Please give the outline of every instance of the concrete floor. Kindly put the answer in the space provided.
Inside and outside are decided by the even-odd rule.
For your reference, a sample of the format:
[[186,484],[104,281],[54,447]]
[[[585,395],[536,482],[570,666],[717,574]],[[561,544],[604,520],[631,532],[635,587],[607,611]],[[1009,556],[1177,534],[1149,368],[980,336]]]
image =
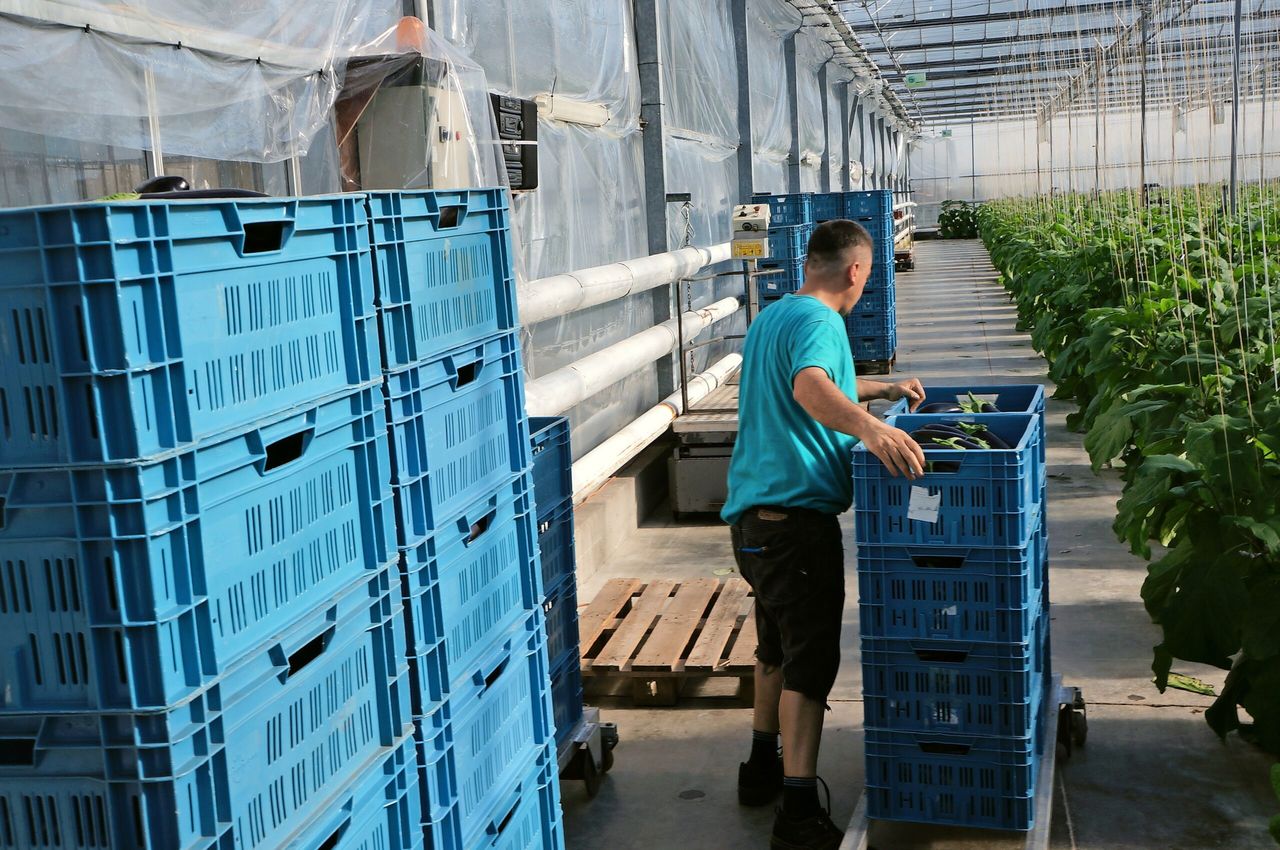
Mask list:
[[[1212,699],[1176,690],[1160,695],[1150,682],[1150,651],[1160,636],[1142,608],[1139,592],[1146,566],[1116,541],[1110,529],[1120,485],[1115,474],[1093,475],[1079,436],[1064,429],[1069,405],[1051,401],[1047,411],[1054,669],[1082,689],[1089,706],[1089,742],[1058,773],[1050,846],[1056,850],[1178,850],[1275,848],[1266,831],[1266,820],[1278,807],[1267,782],[1268,759],[1236,738],[1220,743],[1201,716]],[[736,770],[749,745],[750,711],[713,700],[692,700],[672,709],[636,710],[603,700],[604,718],[617,723],[621,738],[614,767],[595,800],[588,800],[579,782],[562,783],[568,850],[650,848],[767,848],[773,811],[744,809],[736,805]],[[920,242],[915,272],[898,274],[899,374],[937,383],[1047,383],[1046,365],[1014,327],[1016,316],[980,242]],[[628,549],[579,590],[583,604],[611,577],[709,577],[733,565],[726,529],[717,522],[675,524],[661,509],[636,533]],[[824,736],[820,772],[831,788],[834,820],[846,824],[861,794],[863,777],[857,607],[851,515],[844,515],[850,578],[845,617],[845,651]],[[878,848],[1014,848],[1023,842],[998,833],[878,828],[872,842]],[[1183,664],[1175,669],[1220,685],[1223,672]]]

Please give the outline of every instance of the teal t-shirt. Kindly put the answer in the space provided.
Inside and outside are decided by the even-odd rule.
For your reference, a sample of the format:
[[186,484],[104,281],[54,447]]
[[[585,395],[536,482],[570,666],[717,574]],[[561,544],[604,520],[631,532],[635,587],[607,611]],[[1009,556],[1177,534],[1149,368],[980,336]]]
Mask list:
[[720,516],[732,525],[752,506],[768,505],[809,508],[832,514],[844,513],[852,503],[851,453],[856,438],[828,429],[812,418],[793,398],[793,378],[803,369],[816,366],[823,369],[842,392],[857,402],[856,374],[843,318],[814,297],[790,294],[760,313],[746,335],[740,380],[739,428],[728,473],[728,498]]

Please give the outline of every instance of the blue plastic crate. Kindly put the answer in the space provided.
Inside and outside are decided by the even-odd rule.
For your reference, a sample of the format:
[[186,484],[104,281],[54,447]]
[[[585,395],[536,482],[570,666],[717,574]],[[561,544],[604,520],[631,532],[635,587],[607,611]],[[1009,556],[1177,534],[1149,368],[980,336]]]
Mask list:
[[540,567],[535,544],[535,525],[528,476],[520,476],[491,495],[473,503],[426,540],[405,552],[404,566],[408,582],[406,596],[413,641],[410,653],[416,657],[443,639],[446,666],[455,676],[469,672],[481,655],[519,623],[524,621],[540,602]]
[[562,816],[559,797],[559,782],[553,763],[535,765],[522,782],[502,804],[497,807],[493,815],[468,847],[477,850],[562,850],[564,843]]
[[854,309],[854,314],[861,316],[867,314],[896,312],[896,293],[893,287],[866,287],[864,291]]
[[[443,769],[424,774],[425,800],[443,802],[456,795],[452,819],[465,847],[473,847],[476,834],[484,830],[492,814],[540,758],[545,758],[553,739],[549,673],[541,615],[538,611],[512,632],[509,639],[453,684],[447,707],[451,713],[443,746]],[[435,802],[423,808],[436,820],[446,819]]]
[[891,217],[893,210],[893,194],[891,190],[883,189],[874,190],[854,191],[844,193],[846,218],[854,219]]
[[[856,540],[858,544],[972,546],[1023,546],[1038,529],[1044,482],[1044,466],[1038,458],[1042,431],[1039,416],[1003,414],[957,416],[952,415],[898,415],[885,420],[889,424],[909,432],[927,423],[954,420],[979,422],[1014,448],[982,450],[925,449],[926,473],[916,481],[891,476],[881,461],[859,444],[853,455]],[[920,504],[937,497],[936,512],[926,512],[917,520],[908,516],[913,493]]]
[[573,505],[567,501],[551,516],[538,520],[538,544],[540,556],[543,588],[549,588],[564,580],[573,579],[576,575],[576,559],[574,542]]
[[1007,548],[860,546],[857,553],[861,629],[864,636],[904,639],[938,639],[988,641],[1026,641],[1038,614],[1047,574],[1047,536],[1042,522],[1028,546]]
[[531,446],[525,407],[518,338],[511,333],[451,352],[444,357],[387,375],[392,440],[391,444],[400,546],[414,547],[474,501],[485,496],[529,467]]
[[496,189],[377,192],[368,196],[385,364],[389,371],[437,358],[449,351],[517,328],[514,274],[506,190]]
[[753,196],[753,203],[768,203],[770,207],[770,227],[794,226],[813,223],[813,193],[795,193],[793,194],[757,194]]
[[398,749],[412,732],[403,659],[403,624],[398,591],[387,568],[376,588],[357,587],[350,593],[363,602],[342,620],[329,613],[272,639],[215,684],[164,710],[142,713],[6,715],[0,718],[0,733],[11,753],[24,752],[29,760],[9,759],[0,768],[0,808],[40,823],[20,823],[18,832],[34,835],[46,829],[64,836],[63,847],[277,847],[342,801],[351,784]]
[[452,730],[449,724],[451,714],[450,707],[446,706],[428,715],[415,718],[414,742],[417,756],[419,805],[423,825],[434,825],[428,832],[426,846],[431,847],[457,847],[461,840],[457,832],[457,791],[455,773],[450,757],[452,749]]
[[534,494],[538,517],[543,518],[559,510],[565,501],[572,497],[572,459],[569,422],[566,417],[531,417],[529,421]]
[[1028,604],[1033,626],[1021,642],[906,640],[865,636],[862,640],[864,726],[905,731],[1025,737],[1034,734],[1046,686],[1045,638],[1048,628],[1047,610],[1039,596]]
[[547,632],[547,648],[550,667],[555,668],[569,660],[578,661],[580,657],[577,590],[576,578],[566,577],[556,585],[548,588],[542,605]]
[[762,299],[797,291],[803,286],[805,260],[803,258],[794,260],[773,260],[760,262],[760,270],[780,269],[781,273],[758,277],[757,282],[758,293]]
[[815,193],[813,204],[813,218],[815,223],[821,223],[827,221],[847,218],[845,198],[843,192],[831,192],[827,193]]
[[888,361],[894,358],[896,350],[896,331],[865,336],[850,336],[849,341],[854,360],[860,362]]
[[887,310],[866,310],[858,309],[846,316],[844,320],[849,338],[863,338],[896,336],[896,308],[891,308]]
[[305,833],[290,842],[290,846],[322,848],[337,850],[416,850],[423,847],[421,800],[418,784],[418,764],[413,740],[407,737],[392,752],[365,772],[330,805],[316,811],[315,823]]
[[869,292],[896,292],[896,273],[891,263],[876,262],[874,263],[866,285],[864,289],[864,295]]
[[299,199],[89,203],[0,211],[0,346],[6,364],[0,379],[0,468],[140,460],[255,424],[285,412],[356,388],[379,374],[368,228],[362,195]]
[[[998,408],[1000,413],[1028,413],[1040,415],[1043,424],[1046,396],[1044,387],[1039,384],[1021,384],[1017,385],[971,385],[967,386],[945,385],[925,385],[926,403],[959,403],[967,400],[970,393],[980,400],[992,403]],[[908,402],[902,399],[889,408],[885,415],[908,413]]]
[[808,244],[812,231],[812,225],[797,225],[782,227],[771,227],[768,232],[770,259],[777,260],[791,260],[804,258],[807,254]]
[[1034,789],[1041,761],[1034,738],[1015,738],[935,735],[928,733],[902,733],[869,728],[865,730],[867,814],[875,819],[1024,831],[1034,827]]
[[272,635],[311,615],[356,581],[372,576],[395,557],[384,414],[379,389],[371,388],[267,424],[246,434],[143,465],[0,473],[0,563],[5,564],[0,606],[0,713],[159,709],[184,699],[260,647]]
[[580,659],[575,656],[563,659],[561,663],[552,669],[551,678],[551,691],[557,748],[562,746],[583,716],[584,693]]

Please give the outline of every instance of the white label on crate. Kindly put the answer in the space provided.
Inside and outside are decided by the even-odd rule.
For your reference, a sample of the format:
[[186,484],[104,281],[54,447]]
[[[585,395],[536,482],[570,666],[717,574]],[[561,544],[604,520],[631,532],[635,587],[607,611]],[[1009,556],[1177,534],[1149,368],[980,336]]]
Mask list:
[[931,524],[936,523],[938,519],[941,499],[941,493],[932,496],[927,488],[913,486],[911,490],[908,508],[908,519],[924,522]]

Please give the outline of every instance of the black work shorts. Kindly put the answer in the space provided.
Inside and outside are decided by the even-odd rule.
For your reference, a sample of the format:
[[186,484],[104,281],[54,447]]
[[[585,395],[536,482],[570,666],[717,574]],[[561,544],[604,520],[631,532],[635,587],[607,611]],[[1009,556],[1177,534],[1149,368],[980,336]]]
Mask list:
[[840,636],[844,605],[844,564],[842,535],[836,516],[805,509],[760,506],[747,511],[730,529],[738,570],[755,592],[755,616],[758,639],[757,658],[761,663],[782,668],[783,687],[824,703],[833,685],[839,664]]

